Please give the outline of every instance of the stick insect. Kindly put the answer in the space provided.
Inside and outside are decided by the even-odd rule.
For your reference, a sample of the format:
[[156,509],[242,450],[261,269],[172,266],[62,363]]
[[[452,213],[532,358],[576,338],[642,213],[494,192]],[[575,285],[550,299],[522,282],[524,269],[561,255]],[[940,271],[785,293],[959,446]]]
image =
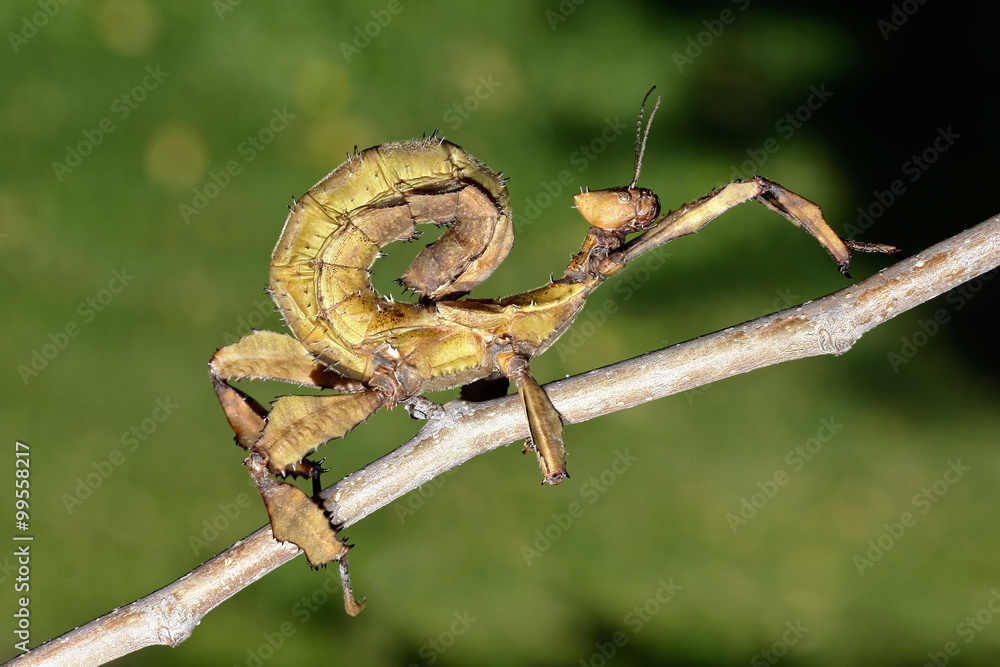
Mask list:
[[[574,205],[590,226],[580,251],[572,257],[562,276],[528,292],[499,299],[470,298],[465,296],[504,261],[513,243],[511,209],[504,179],[460,147],[435,136],[379,145],[352,155],[293,204],[271,258],[269,291],[293,335],[258,330],[217,351],[209,363],[212,382],[239,444],[251,452],[246,463],[263,496],[276,538],[298,544],[314,567],[335,560],[340,564],[348,611],[355,614],[362,607],[351,596],[345,558],[347,549],[315,500],[296,487],[271,476],[310,476],[318,493],[320,465],[307,459],[319,446],[342,437],[380,408],[406,403],[426,392],[504,379],[517,386],[531,434],[525,447],[536,452],[544,483],[557,484],[567,477],[561,417],[529,369],[529,360],[549,348],[577,317],[590,293],[634,259],[674,239],[694,233],[728,209],[753,199],[814,236],[847,275],[852,251],[893,252],[894,248],[842,239],[830,228],[816,204],[759,175],[732,182],[662,216],[658,196],[638,183],[646,142],[660,98],[654,103],[643,133],[643,117],[650,90],[640,108],[636,129],[633,179],[627,186],[577,193]],[[417,303],[402,302],[377,293],[370,282],[370,269],[386,244],[414,239],[420,223],[447,227],[438,240],[422,249],[398,282],[419,296]],[[238,379],[273,379],[337,392],[281,396],[268,411],[228,381]]]

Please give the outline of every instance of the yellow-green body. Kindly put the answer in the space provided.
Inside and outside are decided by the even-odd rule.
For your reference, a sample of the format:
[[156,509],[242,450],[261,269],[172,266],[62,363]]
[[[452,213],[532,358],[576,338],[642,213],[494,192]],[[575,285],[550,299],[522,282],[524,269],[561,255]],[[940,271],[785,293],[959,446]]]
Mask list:
[[[509,199],[503,179],[456,145],[434,138],[376,146],[351,157],[301,198],[293,208],[271,259],[270,290],[293,335],[320,361],[342,375],[369,385],[377,377],[392,390],[391,402],[399,402],[421,392],[460,386],[497,372],[495,353],[509,349],[529,358],[552,344],[581,308],[591,285],[580,283],[551,283],[530,292],[500,300],[445,298],[432,295],[468,292],[505,259],[513,241]],[[448,273],[451,278],[418,303],[399,302],[379,294],[371,287],[370,270],[385,244],[415,237],[414,224],[455,222],[454,229],[466,224],[481,243],[469,256],[446,234],[422,255],[435,257],[406,272],[423,288],[424,272]]]
[[[355,154],[295,202],[271,258],[270,293],[294,336],[259,330],[216,352],[209,365],[213,384],[240,445],[252,451],[248,463],[264,499],[277,536],[303,547],[313,565],[341,559],[347,548],[323,531],[323,510],[296,487],[268,480],[265,473],[319,475],[320,469],[305,458],[324,442],[341,437],[383,405],[394,406],[423,392],[461,386],[481,379],[505,376],[518,386],[531,436],[525,443],[537,453],[544,482],[555,484],[567,477],[560,415],[528,370],[528,360],[554,343],[581,310],[588,295],[630,260],[670,240],[693,233],[728,209],[753,198],[815,236],[846,272],[851,248],[884,252],[887,247],[844,242],[827,225],[817,205],[760,176],[731,183],[662,217],[655,193],[635,187],[642,157],[637,128],[635,176],[630,186],[577,194],[574,203],[590,226],[581,250],[572,258],[562,278],[525,293],[496,300],[464,297],[505,259],[514,240],[509,198],[503,179],[459,147],[435,137],[380,145]],[[439,239],[422,250],[399,281],[420,296],[415,303],[402,303],[378,294],[371,285],[370,270],[385,244],[413,239],[419,223],[449,226]],[[268,411],[227,382],[239,378],[268,378],[344,392],[335,394],[281,396]]]

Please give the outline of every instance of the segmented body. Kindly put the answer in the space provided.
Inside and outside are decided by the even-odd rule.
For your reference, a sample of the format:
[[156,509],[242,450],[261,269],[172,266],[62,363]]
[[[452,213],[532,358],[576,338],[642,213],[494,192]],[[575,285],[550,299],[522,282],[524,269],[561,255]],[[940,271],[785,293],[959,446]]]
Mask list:
[[[496,371],[494,354],[505,349],[530,357],[551,343],[583,305],[582,285],[551,283],[531,292],[502,300],[455,299],[477,286],[505,259],[514,240],[508,193],[502,178],[457,145],[433,137],[376,146],[354,155],[305,194],[294,206],[272,256],[270,283],[272,295],[297,339],[318,359],[343,376],[358,380],[383,393],[391,404],[420,392],[462,385]],[[402,303],[378,294],[370,283],[370,269],[385,244],[416,237],[415,224],[449,225],[449,229],[435,242],[421,251],[401,279],[403,285],[421,295],[421,303]]]
[[[297,487],[270,479],[267,474],[311,476],[317,488],[321,467],[305,458],[326,442],[344,436],[383,405],[391,406],[423,392],[464,385],[479,379],[503,375],[517,386],[530,434],[525,445],[536,452],[544,483],[556,484],[567,477],[561,415],[528,369],[528,360],[550,346],[574,320],[588,295],[604,280],[622,270],[629,261],[676,238],[695,233],[718,215],[743,202],[755,200],[812,234],[847,273],[851,248],[871,252],[894,252],[894,247],[844,241],[828,226],[818,205],[760,176],[733,182],[661,217],[658,197],[650,190],[636,187],[649,123],[640,141],[645,98],[637,122],[634,176],[630,185],[575,195],[575,206],[590,226],[580,251],[572,257],[562,277],[529,292],[497,300],[463,298],[504,260],[514,240],[508,195],[502,178],[456,145],[433,138],[386,144],[353,155],[294,204],[272,257],[270,283],[273,297],[295,336],[258,330],[215,352],[209,363],[210,377],[239,445],[251,451],[246,463],[263,496],[276,539],[293,542],[305,551],[313,567],[338,559],[349,614],[361,610],[350,590],[344,558],[347,550],[317,503]],[[414,238],[420,222],[450,226],[438,241],[423,249],[401,278],[402,285],[422,295],[418,303],[398,303],[375,292],[369,271],[386,243]],[[345,393],[280,396],[268,411],[228,381],[268,378]]]

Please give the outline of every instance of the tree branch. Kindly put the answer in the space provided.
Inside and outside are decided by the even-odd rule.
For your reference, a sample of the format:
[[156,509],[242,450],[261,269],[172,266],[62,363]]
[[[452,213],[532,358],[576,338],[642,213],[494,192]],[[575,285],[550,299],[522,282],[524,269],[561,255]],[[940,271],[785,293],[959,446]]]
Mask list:
[[[577,423],[769,365],[804,357],[845,353],[866,332],[885,321],[1000,265],[1000,215],[896,264],[863,281],[822,298],[709,335],[544,386],[565,423]],[[301,553],[293,544],[275,542],[267,525],[170,585],[44,644],[8,663],[15,666],[101,664],[156,643],[175,646],[186,639],[205,615],[224,600]],[[334,521],[346,527],[441,474],[478,455],[523,438],[529,432],[517,395],[482,403],[453,401],[441,407],[421,399],[411,407],[429,417],[427,423],[411,440],[385,456],[324,490],[321,494]]]

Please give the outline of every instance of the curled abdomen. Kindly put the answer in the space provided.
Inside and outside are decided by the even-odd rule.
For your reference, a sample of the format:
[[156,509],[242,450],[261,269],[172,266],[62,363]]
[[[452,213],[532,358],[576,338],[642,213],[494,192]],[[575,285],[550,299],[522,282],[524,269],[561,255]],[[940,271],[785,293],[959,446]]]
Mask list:
[[[272,256],[270,290],[288,325],[309,350],[344,375],[367,381],[385,354],[392,354],[395,333],[435,325],[433,308],[425,302],[454,298],[466,293],[486,278],[505,258],[513,242],[508,196],[502,178],[456,145],[432,138],[387,144],[356,153],[314,187],[294,205]],[[422,295],[422,304],[399,303],[378,294],[371,285],[370,270],[382,247],[395,240],[409,240],[416,236],[415,224],[450,225],[437,241],[423,249],[401,278],[402,285]]]

